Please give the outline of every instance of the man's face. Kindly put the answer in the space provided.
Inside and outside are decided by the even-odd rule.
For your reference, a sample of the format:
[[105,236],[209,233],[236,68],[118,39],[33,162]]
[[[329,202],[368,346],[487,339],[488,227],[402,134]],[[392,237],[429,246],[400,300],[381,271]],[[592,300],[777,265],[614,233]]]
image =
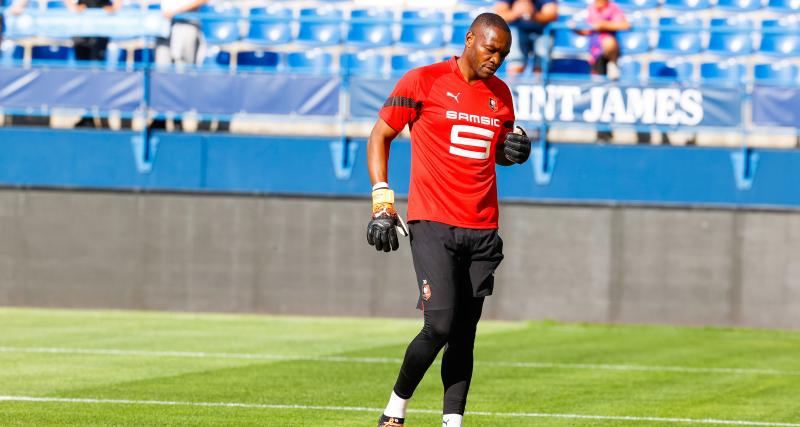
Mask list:
[[511,39],[510,34],[502,30],[492,27],[486,27],[482,29],[477,29],[474,33],[470,31],[467,36],[467,53],[469,64],[475,72],[479,79],[487,79],[494,75],[510,51]]

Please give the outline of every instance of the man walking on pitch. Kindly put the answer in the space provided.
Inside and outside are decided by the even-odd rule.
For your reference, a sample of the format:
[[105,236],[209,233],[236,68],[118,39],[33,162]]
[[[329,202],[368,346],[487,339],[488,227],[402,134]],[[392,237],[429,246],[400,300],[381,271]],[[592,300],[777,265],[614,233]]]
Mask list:
[[[444,62],[414,69],[402,77],[385,103],[369,138],[368,163],[373,189],[373,213],[367,229],[367,241],[381,251],[388,252],[399,248],[397,233],[410,233],[411,249],[420,293],[418,308],[423,310],[424,327],[408,346],[400,372],[386,408],[378,423],[378,427],[398,427],[404,424],[408,401],[440,350],[445,347],[441,371],[444,393],[443,426],[460,427],[472,374],[474,339],[485,296],[492,294],[495,270],[502,260],[502,241],[498,235],[498,209],[495,164],[506,166],[526,161],[530,153],[530,141],[521,129],[515,134],[512,96],[506,84],[494,76],[510,49],[511,33],[505,21],[497,15],[485,12],[474,20],[466,36],[463,54]],[[393,194],[387,182],[387,167],[390,143],[408,125],[411,132],[412,159],[407,228],[395,211]]]

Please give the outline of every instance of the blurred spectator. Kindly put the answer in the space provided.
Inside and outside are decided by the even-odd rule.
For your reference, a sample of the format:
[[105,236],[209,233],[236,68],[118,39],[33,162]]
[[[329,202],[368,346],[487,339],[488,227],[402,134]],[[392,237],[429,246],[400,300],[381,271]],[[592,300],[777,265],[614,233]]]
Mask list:
[[605,75],[612,80],[617,80],[620,76],[620,71],[616,62],[621,53],[616,35],[617,31],[629,30],[631,26],[620,7],[609,0],[594,0],[593,4],[588,7],[587,23],[591,29],[579,29],[575,32],[591,37],[589,43],[590,63],[594,72],[598,74]]
[[[73,37],[73,43],[76,60],[83,60],[100,61],[105,60],[107,46],[109,41],[109,37]],[[83,12],[86,8],[102,8],[109,13],[114,13],[122,7],[122,0],[77,0],[77,2],[70,0],[64,0],[65,6],[71,11],[77,13]]]
[[200,23],[197,19],[176,18],[176,15],[189,12],[197,12],[200,7],[207,3],[207,0],[161,0],[161,11],[165,18],[172,20],[172,24],[169,39],[161,38],[157,40],[155,59],[158,65],[179,64],[197,64],[201,59],[199,54],[200,50],[202,33]]
[[512,44],[511,51],[506,59],[508,76],[512,76],[523,73],[530,57],[534,58],[534,69],[540,67],[541,57],[536,54],[537,40],[539,40],[540,48],[547,51],[548,56],[552,45],[552,38],[545,39],[543,35],[544,27],[549,23],[557,20],[558,13],[556,0],[500,0],[495,3],[495,12],[510,24],[512,31]]
[[[28,0],[16,0],[8,9],[9,12],[14,15],[20,15],[24,11],[27,6]],[[5,1],[5,3],[11,3],[11,1]],[[0,16],[0,21],[2,21],[2,16]]]

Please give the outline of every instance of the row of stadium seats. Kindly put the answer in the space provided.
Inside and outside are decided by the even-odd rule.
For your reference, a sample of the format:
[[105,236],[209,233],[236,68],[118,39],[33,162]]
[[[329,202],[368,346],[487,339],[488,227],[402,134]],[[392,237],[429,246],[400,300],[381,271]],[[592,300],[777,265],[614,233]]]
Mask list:
[[[759,54],[785,58],[800,56],[800,34],[797,18],[770,19],[762,21],[759,25],[742,17],[718,18],[711,19],[707,26],[700,18],[689,16],[663,17],[658,20],[658,26],[651,28],[647,22],[642,20],[634,20],[632,30],[618,33],[623,55],[633,55],[649,53],[659,53],[667,55],[687,55],[705,53],[726,57]],[[557,29],[554,35],[554,54],[584,54],[588,47],[588,37],[581,36],[568,29]]]
[[[714,14],[753,12],[765,11],[777,14],[794,13],[800,13],[800,2],[796,0],[614,0],[625,12],[642,11],[708,12]],[[558,4],[574,8],[585,8],[591,2],[583,0],[560,0]]]
[[[344,53],[338,56],[322,49],[313,49],[303,51],[281,52],[258,50],[245,50],[234,53],[217,50],[208,55],[204,65],[208,68],[230,70],[235,67],[241,70],[280,71],[323,74],[341,71],[360,76],[375,77],[390,75],[397,76],[415,67],[432,63],[446,58],[433,56],[423,51],[407,54],[386,55],[378,51],[368,50],[356,53]],[[798,64],[785,61],[752,64],[734,61],[695,62],[684,59],[642,61],[632,58],[622,58],[619,63],[622,81],[629,82],[652,80],[677,80],[685,82],[715,82],[740,83],[752,81],[757,83],[798,84],[800,75]],[[589,76],[589,64],[580,58],[553,59],[549,69],[555,75]],[[63,46],[34,46],[32,54],[35,61],[73,61],[74,55],[71,48]],[[128,65],[143,63],[145,55],[145,49],[126,50],[120,48],[107,63]],[[17,59],[22,59],[21,47],[17,46],[12,55]],[[152,61],[154,55],[151,47],[146,53]],[[505,74],[502,67],[498,74]]]
[[[345,43],[356,46],[383,47],[397,45],[414,49],[443,47],[446,43],[461,44],[473,17],[472,13],[467,11],[454,12],[448,26],[444,12],[435,10],[406,10],[402,12],[400,20],[396,22],[393,10],[371,9],[353,9],[347,18],[342,10],[329,7],[300,9],[296,20],[292,9],[278,6],[249,9],[249,16],[245,19],[237,8],[230,5],[217,5],[201,10],[203,22],[203,31],[208,42],[214,44],[225,44],[241,41],[262,45],[281,45],[293,42],[318,46],[330,46]],[[247,21],[247,30],[241,31],[240,21]],[[400,25],[399,34],[395,34],[393,24]]]
[[[660,60],[655,60],[647,62],[629,58],[623,58],[619,61],[620,73],[620,82],[631,83],[650,81],[677,81],[685,83],[703,83],[736,85],[746,83],[788,85],[797,85],[800,81],[800,66],[795,63],[784,61],[752,64],[732,61],[696,62],[684,59]],[[571,75],[583,78],[590,73],[588,62],[573,58],[553,59],[550,70],[554,75],[562,77]]]

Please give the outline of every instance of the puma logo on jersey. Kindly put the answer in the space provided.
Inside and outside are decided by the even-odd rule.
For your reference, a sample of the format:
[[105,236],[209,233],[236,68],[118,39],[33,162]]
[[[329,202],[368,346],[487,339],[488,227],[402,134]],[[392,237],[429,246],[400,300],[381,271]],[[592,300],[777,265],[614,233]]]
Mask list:
[[446,118],[452,120],[462,120],[467,122],[472,123],[491,126],[496,127],[500,127],[500,120],[496,118],[489,117],[470,114],[450,110],[446,112]]
[[446,92],[446,96],[451,97],[458,103],[459,103],[459,101],[458,97],[459,97],[461,93],[459,91],[459,93],[454,95],[454,94],[448,91]]

